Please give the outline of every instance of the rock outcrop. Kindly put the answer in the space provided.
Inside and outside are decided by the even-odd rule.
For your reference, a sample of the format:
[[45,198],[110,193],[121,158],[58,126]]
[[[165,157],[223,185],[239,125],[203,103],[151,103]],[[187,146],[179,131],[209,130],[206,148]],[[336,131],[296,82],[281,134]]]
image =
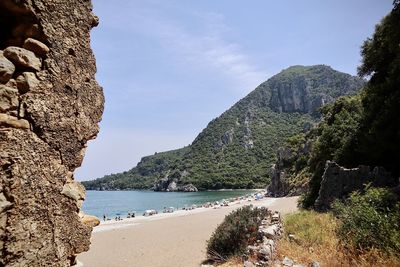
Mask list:
[[175,192],[196,192],[199,190],[192,184],[179,184],[179,180],[176,178],[164,177],[166,178],[161,179],[154,185],[153,190],[156,191]]
[[338,164],[332,161],[326,161],[325,170],[323,175],[318,197],[315,203],[315,207],[320,210],[328,209],[334,200],[343,198],[349,195],[351,192],[364,189],[365,185],[370,183],[374,186],[379,187],[384,187],[386,186],[391,187],[396,186],[397,182],[395,178],[392,177],[390,173],[386,171],[383,167],[376,167],[372,169],[368,166],[361,165],[357,168],[347,169],[338,165]]
[[284,147],[278,149],[277,160],[276,164],[273,164],[270,171],[271,182],[267,189],[269,196],[276,197],[286,196],[290,190],[290,186],[289,182],[286,178],[287,174],[284,169],[285,161],[289,161],[293,157],[292,152],[290,148],[282,148]]
[[85,189],[74,180],[73,172],[82,162],[87,141],[96,137],[103,109],[104,100],[101,88],[95,80],[95,60],[90,47],[90,29],[98,24],[98,18],[93,14],[90,1],[69,0],[1,0],[0,5],[0,254],[0,266],[70,266],[75,264],[76,254],[88,250],[92,228],[98,222],[92,217],[88,217],[79,212],[85,196]]
[[[311,151],[312,139],[307,139],[307,135],[305,135],[305,140],[294,146],[285,145],[277,150],[277,162],[271,166],[270,173],[271,181],[267,188],[267,194],[272,197],[292,196],[299,195],[306,191],[308,186],[308,181],[303,176],[303,169],[306,164]],[[307,125],[306,129],[309,130],[312,126]]]
[[[295,112],[304,113],[308,113],[318,115],[318,109],[327,103],[335,101],[336,96],[354,93],[361,85],[359,80],[353,79],[344,79],[342,84],[335,88],[336,92],[331,92],[324,90],[319,90],[317,91],[314,89],[334,82],[334,78],[326,76],[322,79],[309,79],[307,75],[300,75],[296,70],[300,66],[294,66],[289,68],[283,81],[276,82],[274,81],[271,82],[271,96],[269,100],[269,103],[272,109],[277,112],[287,112],[291,113]],[[322,66],[315,74],[317,77],[322,76],[324,72],[329,72],[329,66]]]

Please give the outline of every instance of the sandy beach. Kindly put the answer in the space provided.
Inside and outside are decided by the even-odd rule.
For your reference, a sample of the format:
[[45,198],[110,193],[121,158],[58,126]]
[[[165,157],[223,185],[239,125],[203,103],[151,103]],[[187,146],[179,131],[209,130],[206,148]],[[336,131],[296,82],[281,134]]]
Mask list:
[[206,252],[206,242],[210,237],[216,226],[222,222],[225,216],[235,209],[244,205],[265,206],[273,210],[278,210],[284,214],[295,211],[297,207],[297,197],[289,197],[287,198],[265,198],[258,201],[233,203],[229,206],[216,209],[210,208],[200,208],[188,211],[181,210],[173,213],[126,219],[122,221],[110,221],[104,222],[94,229],[91,241],[92,245],[89,251],[79,255],[78,260],[86,267],[123,267],[127,266],[154,267],[184,267],[199,266],[205,258]]

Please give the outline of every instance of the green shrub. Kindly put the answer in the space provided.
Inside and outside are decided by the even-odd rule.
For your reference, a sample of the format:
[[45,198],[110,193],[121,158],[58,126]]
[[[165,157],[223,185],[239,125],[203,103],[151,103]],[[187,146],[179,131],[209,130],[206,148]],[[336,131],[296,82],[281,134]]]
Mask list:
[[245,206],[234,211],[227,215],[222,223],[217,227],[207,244],[207,253],[210,260],[217,261],[223,261],[232,256],[239,255],[244,252],[249,244],[253,244],[257,238],[258,228],[261,224],[261,221],[268,215],[268,210],[264,208],[261,209],[257,208],[253,208],[249,206]]
[[400,253],[400,202],[398,196],[388,189],[378,188],[367,188],[366,193],[354,192],[344,203],[338,201],[334,203],[333,208],[335,215],[341,220],[341,224],[338,229],[338,236],[344,245],[351,249],[364,250],[375,248],[388,253]]

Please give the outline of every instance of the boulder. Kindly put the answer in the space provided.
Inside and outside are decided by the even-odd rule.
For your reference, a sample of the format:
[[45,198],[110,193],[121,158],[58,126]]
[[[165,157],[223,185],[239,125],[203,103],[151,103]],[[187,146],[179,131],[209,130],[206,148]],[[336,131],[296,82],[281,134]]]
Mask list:
[[42,65],[41,61],[33,52],[23,48],[12,46],[6,48],[3,52],[4,56],[12,62],[18,67],[21,67],[38,71],[40,71]]
[[177,191],[178,187],[177,189],[177,185],[176,181],[171,181],[168,186],[167,189],[167,191],[172,191],[170,192],[174,191]]
[[272,256],[272,251],[270,246],[268,245],[263,245],[259,251],[259,258],[266,259],[270,259]]
[[281,220],[280,215],[280,213],[278,212],[276,212],[272,215],[271,220],[274,224],[275,223],[280,221]]
[[93,227],[98,226],[100,224],[100,220],[95,216],[85,214],[81,214],[81,222],[86,225]]
[[294,265],[294,261],[291,259],[285,256],[283,260],[282,261],[282,265],[285,266],[292,267]]
[[37,55],[41,57],[45,57],[46,55],[50,50],[48,46],[41,42],[32,38],[27,38],[29,39],[26,39],[22,47],[33,52]]
[[3,51],[0,51],[0,82],[3,83],[7,83],[11,78],[15,70],[15,68],[14,64],[10,61],[3,55]]
[[262,232],[267,238],[272,239],[276,239],[278,237],[279,229],[277,224],[273,224],[275,225],[271,225],[266,228],[261,230]]
[[31,72],[24,72],[16,78],[16,84],[19,91],[22,94],[26,93],[37,88],[40,82],[36,77],[35,73]]
[[188,184],[181,186],[179,190],[179,191],[188,192],[196,192],[199,190],[192,184]]

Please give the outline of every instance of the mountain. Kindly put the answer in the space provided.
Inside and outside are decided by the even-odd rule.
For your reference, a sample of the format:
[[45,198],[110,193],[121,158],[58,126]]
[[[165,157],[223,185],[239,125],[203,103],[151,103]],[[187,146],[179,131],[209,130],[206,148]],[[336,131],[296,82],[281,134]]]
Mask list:
[[320,120],[319,108],[343,95],[350,95],[355,93],[365,84],[362,79],[337,71],[326,65],[317,65],[313,66],[293,66],[286,69],[269,79],[218,117],[210,122],[207,126],[196,138],[190,146],[145,157],[132,169],[123,173],[113,174],[91,181],[82,182],[87,190],[140,189],[149,189],[173,191],[185,191],[228,188],[254,188],[265,187],[269,181],[269,169],[276,159],[276,151],[289,137],[308,130]]

